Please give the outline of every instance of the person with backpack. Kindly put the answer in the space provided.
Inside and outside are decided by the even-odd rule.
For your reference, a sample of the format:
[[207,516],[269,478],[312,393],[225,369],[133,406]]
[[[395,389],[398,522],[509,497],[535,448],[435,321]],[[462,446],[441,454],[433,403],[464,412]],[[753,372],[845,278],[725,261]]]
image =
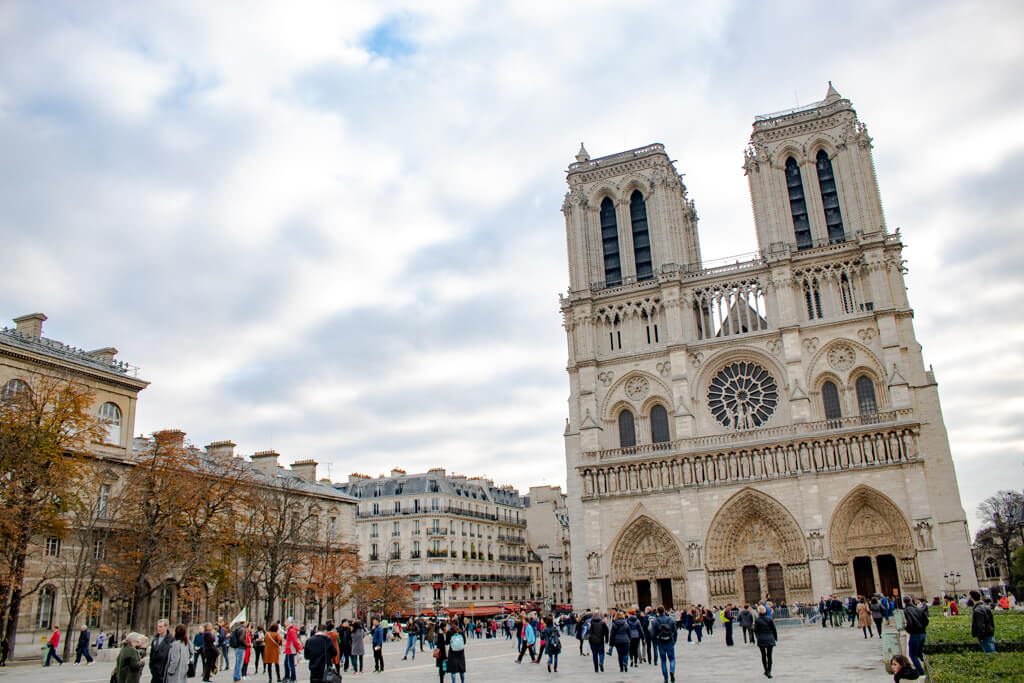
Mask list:
[[973,604],[971,635],[977,639],[983,653],[996,653],[996,648],[994,637],[994,618],[992,610],[987,602],[982,601],[980,593],[974,589],[970,593]]
[[558,627],[555,625],[552,616],[545,617],[546,626],[542,633],[542,638],[545,643],[544,651],[548,656],[547,668],[548,672],[552,672],[552,667],[557,674],[558,668],[558,656],[561,652],[560,635]]
[[582,616],[576,626],[575,634],[578,641],[580,656],[585,656],[583,652],[583,643],[588,638],[591,616],[588,611],[584,616]]
[[675,649],[678,631],[674,619],[667,614],[663,605],[658,605],[656,612],[657,616],[653,619],[651,627],[652,639],[656,648],[661,666],[664,683],[674,682],[676,664]]
[[447,671],[450,675],[451,683],[455,683],[456,679],[456,674],[459,674],[460,683],[465,683],[466,663],[465,653],[466,637],[456,622],[449,631],[447,638],[447,654],[446,663]]
[[233,682],[242,681],[242,673],[243,663],[246,651],[246,630],[244,621],[239,621],[231,625],[231,629],[228,641],[228,645],[234,654]]
[[906,597],[904,606],[905,629],[908,634],[908,654],[914,668],[919,676],[923,676],[925,672],[922,663],[924,646],[929,618],[928,607],[923,601],[915,606],[912,599]]
[[657,664],[653,655],[652,621],[656,615],[652,609],[649,605],[639,617],[642,642],[641,645],[641,660],[648,663],[653,666]]
[[629,628],[625,619],[620,612],[618,613],[612,623],[610,635],[610,641],[616,652],[619,666],[621,672],[628,672],[628,659],[630,643],[630,639]]
[[636,668],[638,665],[638,661],[640,654],[640,646],[642,638],[642,625],[635,613],[630,613],[626,620],[629,637],[629,658],[630,666]]
[[589,621],[589,626],[588,639],[594,666],[595,672],[604,672],[605,645],[609,642],[609,629],[607,625],[603,620],[600,612],[594,612]]

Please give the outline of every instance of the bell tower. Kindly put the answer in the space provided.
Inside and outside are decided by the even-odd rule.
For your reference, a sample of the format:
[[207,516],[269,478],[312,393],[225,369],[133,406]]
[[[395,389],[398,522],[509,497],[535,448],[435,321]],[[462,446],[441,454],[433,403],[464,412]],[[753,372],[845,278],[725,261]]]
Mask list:
[[842,97],[830,83],[823,101],[788,110],[756,117],[749,146],[745,154],[744,168],[749,182],[759,248],[768,256],[850,241],[858,235],[886,230],[871,150],[871,139],[848,99]]
[[566,222],[571,291],[608,287],[655,279],[665,266],[694,267],[700,264],[700,252],[697,232],[697,217],[693,201],[688,199],[686,188],[660,142],[593,160],[582,143],[575,162],[568,169],[569,190],[562,207]]

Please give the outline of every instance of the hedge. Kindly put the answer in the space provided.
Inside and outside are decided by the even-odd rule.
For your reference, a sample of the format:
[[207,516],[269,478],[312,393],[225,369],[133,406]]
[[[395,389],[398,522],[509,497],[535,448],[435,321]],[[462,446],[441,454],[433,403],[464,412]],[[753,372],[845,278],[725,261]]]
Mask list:
[[929,683],[988,683],[992,681],[1024,681],[1024,653],[1019,652],[988,654],[977,652],[965,652],[961,653],[927,655],[926,662]]
[[[971,615],[967,613],[955,617],[937,616],[930,616],[925,645],[925,653],[933,653],[970,652],[978,648],[977,640],[971,636]],[[1008,652],[1015,651],[1020,652],[1024,651],[1024,613],[1014,612],[996,612],[994,616],[997,649]]]

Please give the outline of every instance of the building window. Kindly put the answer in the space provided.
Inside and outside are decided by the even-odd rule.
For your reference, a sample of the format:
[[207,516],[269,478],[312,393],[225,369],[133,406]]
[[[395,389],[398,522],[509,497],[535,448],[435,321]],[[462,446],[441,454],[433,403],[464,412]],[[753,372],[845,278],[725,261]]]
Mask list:
[[338,517],[334,516],[329,517],[328,528],[327,532],[329,539],[333,539],[336,534],[337,518]]
[[10,379],[4,386],[0,398],[4,401],[12,401],[21,397],[27,398],[31,395],[31,391],[27,383],[19,379]]
[[99,561],[103,561],[105,554],[105,544],[103,539],[95,539],[93,542],[93,556],[94,560]]
[[878,411],[874,383],[867,375],[861,375],[856,381],[855,386],[858,402],[859,410],[861,415],[875,415]]
[[393,525],[392,536],[399,536],[400,534],[400,523],[396,521],[397,522],[393,522]]
[[640,281],[652,279],[653,275],[652,257],[645,200],[639,190],[632,192],[630,204],[630,213],[636,270],[636,277]]
[[850,314],[855,312],[855,301],[853,289],[849,278],[846,273],[842,273],[839,283],[842,303],[844,313]]
[[600,219],[604,264],[605,286],[613,286],[621,284],[621,269],[617,221],[615,207],[611,198],[606,197],[602,202],[600,208]]
[[437,512],[440,508],[439,503],[439,499],[437,498],[432,498],[431,501],[431,508],[430,508],[432,512]]
[[840,243],[845,241],[845,236],[833,167],[828,155],[824,150],[819,150],[816,159],[816,167],[824,210],[826,224],[830,243]]
[[825,418],[829,420],[833,420],[841,418],[842,414],[838,391],[836,384],[831,381],[826,381],[822,386],[822,396]]
[[636,446],[635,423],[633,414],[628,410],[623,410],[619,413],[618,420],[620,447],[624,448],[629,447]]
[[377,538],[379,535],[378,523],[372,523],[371,526],[370,538]]
[[400,546],[397,542],[392,544],[390,556],[390,559],[395,560],[400,559]]
[[990,557],[984,561],[984,574],[986,579],[997,579],[1001,578],[1000,571],[997,561],[994,558]]
[[121,442],[121,412],[118,406],[111,402],[106,402],[100,406],[99,413],[99,420],[106,426],[106,443],[119,445]]
[[371,543],[370,550],[370,560],[375,561],[379,560],[378,543]]
[[394,511],[397,515],[401,513],[401,501],[396,500],[395,502],[394,500]]
[[667,411],[664,406],[657,404],[651,408],[650,416],[652,443],[664,443],[670,441],[670,432]]
[[372,514],[375,515],[379,515],[380,513],[380,508],[379,503],[373,503],[372,506]]
[[46,539],[45,552],[45,556],[50,557],[60,557],[61,543],[60,538],[54,537],[50,537]]
[[158,619],[170,619],[173,594],[173,588],[169,585],[164,585],[161,589],[159,599],[159,610]]
[[816,278],[804,278],[803,287],[808,320],[822,319],[823,315],[819,284]]
[[800,250],[810,248],[813,244],[804,190],[799,167],[794,157],[789,157],[785,164],[785,174],[797,247]]
[[100,627],[100,620],[102,608],[102,591],[99,587],[94,587],[87,593],[85,609],[86,613],[86,624],[88,628],[95,629]]
[[55,600],[55,589],[50,586],[46,586],[40,592],[38,600],[37,623],[36,629],[41,630],[50,630],[53,626],[53,612]]
[[111,486],[108,484],[101,484],[98,495],[97,506],[97,516],[104,519],[107,515],[109,498],[111,490]]

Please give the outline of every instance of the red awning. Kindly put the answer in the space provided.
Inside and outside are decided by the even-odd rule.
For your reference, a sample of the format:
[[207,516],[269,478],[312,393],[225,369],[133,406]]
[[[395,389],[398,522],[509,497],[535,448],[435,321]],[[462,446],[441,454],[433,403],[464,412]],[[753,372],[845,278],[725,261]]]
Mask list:
[[416,591],[420,590],[420,584],[416,583],[412,584],[410,584],[410,588],[411,590]]
[[438,590],[442,589],[444,584],[437,582],[433,583],[432,584],[432,588]]
[[463,613],[473,617],[487,617],[496,616],[502,613],[503,611],[502,607],[498,606],[486,606],[482,607],[478,607],[472,610],[463,610]]
[[452,589],[455,590],[459,589],[461,584],[459,583],[453,583],[452,585]]

